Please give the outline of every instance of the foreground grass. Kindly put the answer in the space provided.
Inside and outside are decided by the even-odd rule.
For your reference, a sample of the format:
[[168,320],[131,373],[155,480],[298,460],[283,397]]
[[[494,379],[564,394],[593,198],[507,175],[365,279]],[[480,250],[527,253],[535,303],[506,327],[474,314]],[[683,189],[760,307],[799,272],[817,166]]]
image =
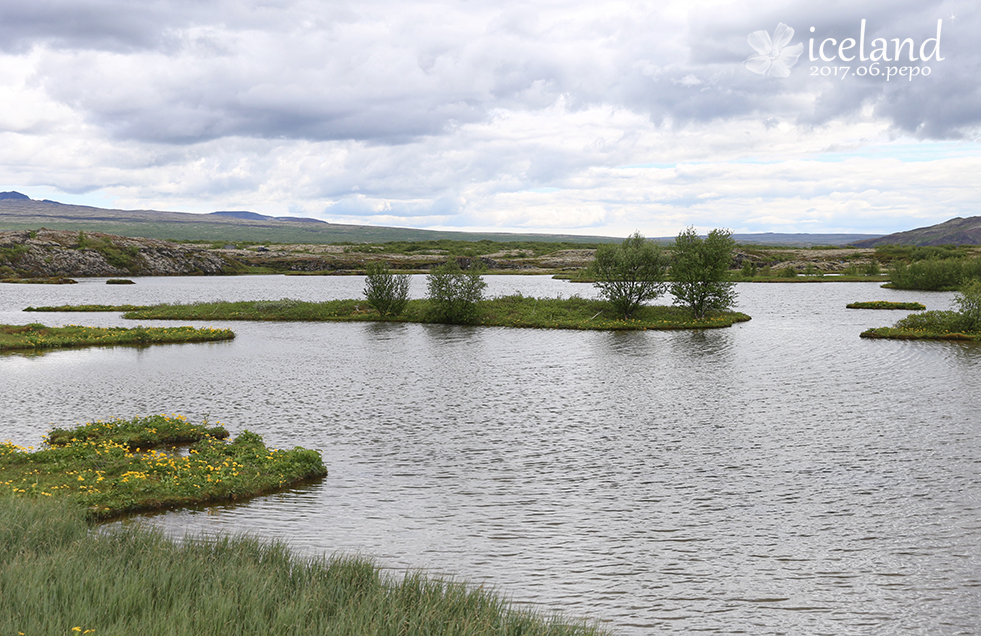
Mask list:
[[[127,513],[249,498],[327,474],[318,451],[297,448],[290,450],[269,450],[258,435],[245,431],[229,443],[219,439],[228,435],[223,429],[209,429],[203,425],[191,425],[184,417],[160,415],[126,421],[94,422],[69,430],[55,429],[46,439],[45,447],[40,450],[19,447],[9,443],[0,443],[0,492],[33,499],[62,498],[82,506],[93,519],[106,519]],[[158,450],[151,448],[175,442],[195,442],[186,455],[170,450]]]
[[926,309],[924,304],[916,302],[871,301],[865,302],[856,302],[847,304],[845,308],[854,309],[874,309],[897,310],[904,310],[921,311]]
[[93,532],[80,509],[62,501],[29,501],[0,496],[0,617],[0,634],[94,634],[98,636],[207,636],[277,634],[331,636],[377,635],[538,636],[600,636],[593,627],[565,624],[511,608],[500,596],[482,590],[411,573],[395,579],[383,576],[378,567],[365,558],[300,559],[281,543],[267,543],[251,538],[212,537],[178,542],[166,538],[160,531],[134,524]]
[[0,325],[0,351],[15,350],[38,350],[58,348],[116,345],[140,345],[218,341],[233,339],[235,334],[230,330],[223,329],[184,327],[148,327],[138,326],[134,328],[113,327],[105,328],[71,325],[63,327],[47,327],[37,322],[26,325]]
[[[728,327],[735,323],[751,320],[748,315],[736,312],[718,313],[697,321],[687,309],[665,306],[646,306],[637,311],[632,319],[624,320],[616,316],[605,301],[574,297],[567,299],[533,298],[516,294],[478,302],[476,325],[535,328],[606,330],[683,329],[698,329]],[[342,300],[314,302],[284,299],[277,301],[257,301],[167,304],[130,309],[101,306],[97,309],[82,309],[90,306],[47,308],[35,308],[36,311],[125,311],[124,318],[139,319],[285,321],[368,321],[429,322],[429,303],[424,300],[411,300],[402,316],[395,318],[382,316],[363,300]]]

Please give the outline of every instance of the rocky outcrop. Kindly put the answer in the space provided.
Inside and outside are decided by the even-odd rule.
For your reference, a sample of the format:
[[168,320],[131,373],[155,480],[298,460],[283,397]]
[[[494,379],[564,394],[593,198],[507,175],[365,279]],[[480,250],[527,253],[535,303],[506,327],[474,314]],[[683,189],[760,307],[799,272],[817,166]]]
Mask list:
[[5,276],[38,277],[68,276],[75,277],[183,275],[227,273],[232,265],[229,260],[214,251],[153,239],[122,237],[109,234],[42,230],[34,231],[0,231],[0,268]]

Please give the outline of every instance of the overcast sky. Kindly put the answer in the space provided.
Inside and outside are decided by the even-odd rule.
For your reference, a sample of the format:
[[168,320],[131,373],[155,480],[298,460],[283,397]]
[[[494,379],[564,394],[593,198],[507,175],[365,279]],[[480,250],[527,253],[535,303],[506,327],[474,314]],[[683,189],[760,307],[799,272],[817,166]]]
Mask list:
[[[334,222],[412,227],[625,236],[636,229],[649,236],[671,236],[687,226],[749,232],[894,232],[979,213],[981,174],[981,13],[973,1],[641,2],[550,1],[282,0],[0,0],[0,189],[59,201],[119,208],[184,211],[249,210],[271,215],[308,216]],[[790,39],[779,39],[780,23],[794,30]]]

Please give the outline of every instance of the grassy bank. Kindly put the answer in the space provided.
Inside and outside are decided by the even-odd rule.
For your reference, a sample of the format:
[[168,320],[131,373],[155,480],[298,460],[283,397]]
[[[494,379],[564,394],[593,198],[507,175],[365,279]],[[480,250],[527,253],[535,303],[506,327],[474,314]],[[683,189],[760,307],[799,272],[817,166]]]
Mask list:
[[[750,320],[749,316],[734,311],[708,316],[701,320],[694,319],[689,311],[678,307],[660,306],[641,307],[630,321],[618,318],[605,301],[578,298],[556,299],[526,297],[519,294],[479,301],[475,325],[539,328],[604,330],[693,329],[728,327],[735,323]],[[34,311],[62,311],[81,310],[104,311],[126,311],[124,318],[144,320],[161,319],[187,320],[312,321],[375,321],[428,322],[429,304],[426,300],[411,300],[404,313],[397,318],[383,317],[363,300],[343,300],[314,302],[284,299],[276,301],[221,302],[149,306],[135,309],[99,305],[97,309],[63,307],[53,308],[39,307]]]
[[874,309],[897,310],[901,310],[922,311],[926,309],[924,304],[916,302],[871,301],[857,302],[847,304],[845,308],[854,309]]
[[71,325],[63,327],[47,327],[38,323],[25,325],[0,325],[0,351],[17,350],[42,350],[47,349],[115,345],[141,345],[202,342],[229,340],[234,338],[234,334],[231,330],[223,329],[184,327],[149,327],[139,326],[132,328],[113,327],[105,328]]
[[136,524],[93,532],[80,509],[58,501],[29,501],[0,496],[0,634],[94,634],[98,636],[205,636],[278,634],[330,636],[420,634],[470,636],[600,636],[598,629],[568,625],[513,609],[499,595],[413,573],[390,579],[366,558],[300,559],[282,544],[262,542],[253,538],[204,538],[176,543],[154,530]]
[[[209,429],[203,425],[191,425],[184,417],[159,415],[125,421],[93,422],[71,429],[55,429],[46,439],[45,447],[39,450],[23,448],[7,443],[0,444],[0,492],[33,499],[55,498],[66,499],[85,508],[93,519],[103,519],[133,512],[242,499],[273,491],[296,483],[327,475],[318,451],[297,448],[292,450],[271,450],[265,446],[260,436],[246,431],[230,442],[219,439],[228,435],[223,429]],[[160,446],[176,442],[195,442],[186,455],[172,450],[156,450]]]

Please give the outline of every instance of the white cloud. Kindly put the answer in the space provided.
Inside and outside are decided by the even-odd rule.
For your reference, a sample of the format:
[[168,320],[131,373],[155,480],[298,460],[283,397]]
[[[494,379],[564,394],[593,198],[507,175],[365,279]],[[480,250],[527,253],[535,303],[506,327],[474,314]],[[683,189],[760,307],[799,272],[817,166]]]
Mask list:
[[[687,225],[727,226],[739,231],[892,231],[978,212],[970,198],[978,162],[977,132],[981,123],[980,58],[972,43],[980,19],[965,1],[865,3],[818,8],[798,1],[763,8],[749,2],[699,3],[470,2],[332,3],[280,0],[254,8],[229,0],[77,3],[64,0],[42,0],[0,6],[0,181],[8,189],[46,188],[67,193],[98,193],[122,207],[188,210],[251,209],[270,214],[304,214],[342,222],[626,235],[634,229],[668,235]],[[807,48],[810,25],[820,34],[849,36],[866,17],[870,36],[928,38],[938,19],[954,13],[964,17],[944,25],[944,59],[928,77],[902,83],[812,75]],[[741,64],[753,52],[746,35],[782,22],[792,26],[805,51],[787,79],[754,75]],[[956,153],[948,139],[961,139]]]

